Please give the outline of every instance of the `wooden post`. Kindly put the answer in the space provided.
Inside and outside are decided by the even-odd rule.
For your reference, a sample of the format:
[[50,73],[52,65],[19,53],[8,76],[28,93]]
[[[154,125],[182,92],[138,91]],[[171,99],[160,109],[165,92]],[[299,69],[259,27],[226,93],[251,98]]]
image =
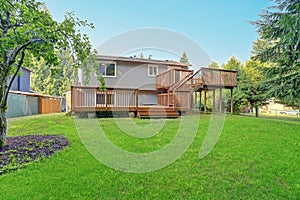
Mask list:
[[108,91],[106,88],[105,95],[105,101],[106,99],[105,104],[105,109],[107,112],[108,108],[107,106],[108,104]]
[[195,96],[194,103],[195,109],[197,112],[197,93],[199,92],[195,91]]
[[173,94],[173,107],[175,111],[176,106],[175,103],[176,105],[175,100],[175,93],[171,93]]
[[74,93],[73,89],[75,88],[72,86],[71,87],[70,96],[71,100],[70,98],[70,105],[71,103],[70,108],[71,113],[73,110],[73,103],[74,101],[73,100],[74,96],[73,98]]
[[207,101],[207,91],[208,90],[204,89],[204,112],[206,115],[207,111],[206,105]]
[[220,108],[219,111],[220,109],[220,113],[222,113],[222,88],[220,88],[220,100],[219,104]]
[[233,88],[231,88],[230,91],[230,102],[231,114],[233,114]]
[[139,93],[137,88],[135,92],[136,98],[135,102],[136,100],[136,110],[138,110],[138,95]]
[[215,108],[215,102],[216,104],[215,99],[216,95],[215,94],[215,89],[213,89],[213,110],[214,114],[216,109]]
[[200,103],[199,101],[200,105],[200,111],[201,113],[202,100],[202,90],[200,90],[200,96],[199,94],[200,98]]
[[38,99],[38,112],[39,114],[43,114],[42,98],[44,97],[39,96]]

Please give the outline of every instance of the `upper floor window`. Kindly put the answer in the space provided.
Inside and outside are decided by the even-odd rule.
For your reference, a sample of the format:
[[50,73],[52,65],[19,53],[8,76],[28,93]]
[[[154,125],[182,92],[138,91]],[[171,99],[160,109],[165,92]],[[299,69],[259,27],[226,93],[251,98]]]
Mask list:
[[99,65],[99,69],[100,75],[101,73],[103,77],[116,77],[116,63],[114,62],[110,62],[104,63],[106,62],[101,62]]
[[158,66],[154,65],[149,65],[148,68],[148,76],[154,76],[158,75]]

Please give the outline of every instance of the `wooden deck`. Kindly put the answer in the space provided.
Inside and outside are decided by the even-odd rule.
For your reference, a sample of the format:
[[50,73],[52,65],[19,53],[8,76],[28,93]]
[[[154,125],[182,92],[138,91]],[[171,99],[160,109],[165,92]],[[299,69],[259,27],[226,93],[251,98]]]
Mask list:
[[[229,70],[213,69],[203,68],[195,72],[191,70],[181,69],[175,69],[169,70],[161,74],[156,77],[156,90],[144,90],[124,88],[108,88],[104,91],[100,91],[98,87],[81,87],[75,86],[71,87],[71,111],[76,112],[84,112],[107,111],[117,112],[121,111],[134,112],[137,117],[178,117],[178,113],[187,111],[192,109],[197,102],[197,93],[204,91],[204,104],[206,108],[206,93],[211,90],[213,93],[214,100],[213,101],[215,107],[215,91],[217,88],[220,92],[220,100],[222,97],[222,89],[230,89],[231,93],[231,97],[230,101],[231,105],[231,113],[233,100],[232,91],[236,84],[236,72]],[[146,94],[142,96],[155,96],[158,102],[150,103],[145,99],[139,100],[142,94]]]

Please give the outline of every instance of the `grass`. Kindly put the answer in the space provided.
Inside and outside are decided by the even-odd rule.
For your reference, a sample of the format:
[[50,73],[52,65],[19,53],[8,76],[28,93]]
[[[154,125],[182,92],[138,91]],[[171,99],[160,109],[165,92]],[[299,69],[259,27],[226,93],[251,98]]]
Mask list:
[[[71,145],[66,149],[57,153],[49,159],[45,159],[35,162],[20,170],[0,176],[0,199],[134,199],[230,199],[297,199],[300,195],[300,158],[299,154],[300,144],[299,123],[235,116],[227,116],[224,128],[217,144],[208,156],[201,160],[198,156],[200,147],[210,123],[210,116],[201,117],[200,124],[197,135],[189,149],[175,162],[160,170],[142,174],[126,173],[112,169],[101,163],[88,153],[77,134],[73,119],[62,114],[28,117],[9,120],[9,136],[33,134],[62,134],[70,140]],[[138,139],[124,134],[116,125],[113,119],[99,119],[100,123],[111,141],[120,147],[129,151],[138,152],[150,152],[161,148],[173,139],[179,124],[179,119],[167,120],[163,130],[149,139]],[[150,120],[134,120],[141,127],[149,128]],[[193,121],[195,116],[189,116]]]

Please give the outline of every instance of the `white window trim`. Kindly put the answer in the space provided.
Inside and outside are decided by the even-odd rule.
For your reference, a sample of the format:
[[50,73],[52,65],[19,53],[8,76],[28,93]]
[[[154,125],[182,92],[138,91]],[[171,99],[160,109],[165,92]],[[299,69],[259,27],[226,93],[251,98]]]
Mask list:
[[[148,76],[153,77],[157,76],[158,74],[158,66],[156,65],[148,65]],[[150,74],[150,68],[156,68],[156,70],[157,74],[155,75]]]
[[[99,62],[99,66],[101,63],[108,64],[114,64],[115,66],[115,75],[113,76],[102,75],[102,77],[114,78],[117,77],[117,63],[115,62],[110,62],[104,61],[106,62],[101,61],[103,62]],[[95,71],[95,77],[97,77],[97,73]],[[100,68],[96,69],[99,70],[99,69]]]

